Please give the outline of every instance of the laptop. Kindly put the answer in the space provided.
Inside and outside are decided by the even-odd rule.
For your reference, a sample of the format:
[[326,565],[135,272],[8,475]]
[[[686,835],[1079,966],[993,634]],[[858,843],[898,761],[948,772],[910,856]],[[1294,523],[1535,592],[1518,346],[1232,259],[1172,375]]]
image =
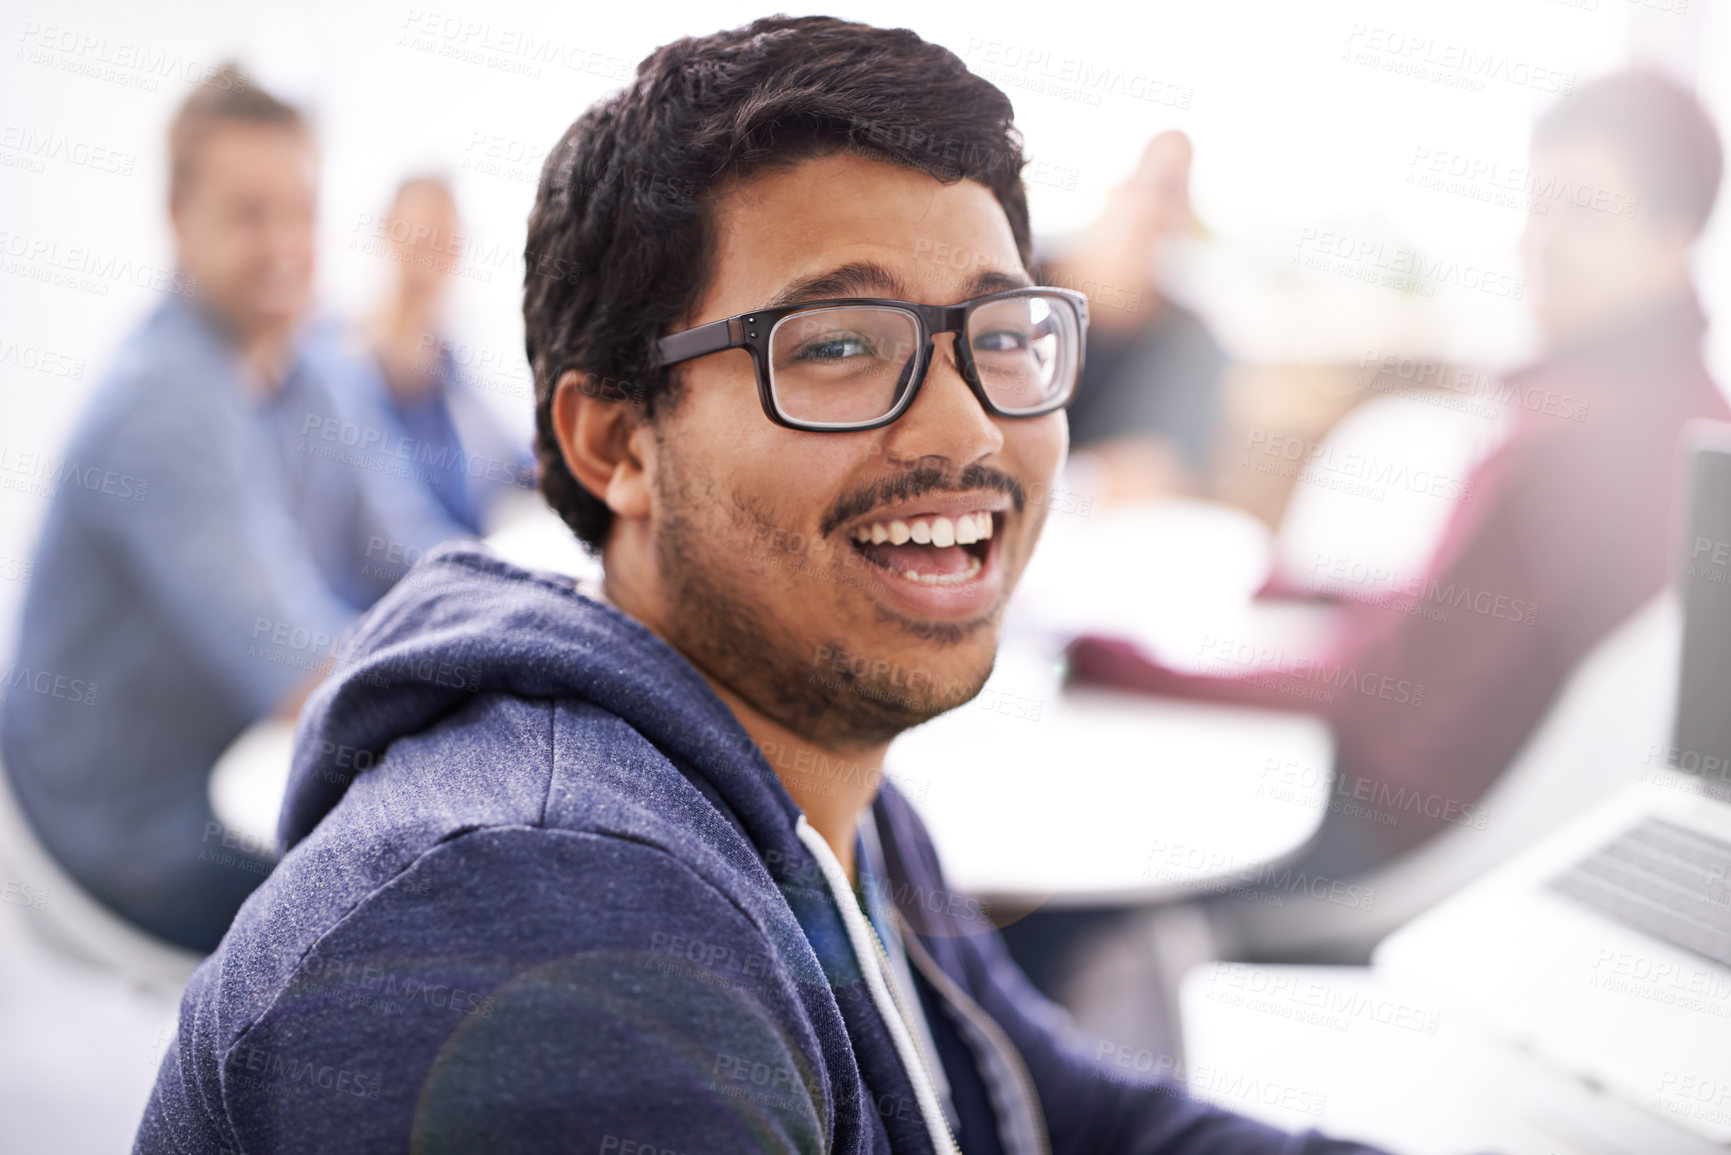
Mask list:
[[1731,1150],[1731,424],[1696,421],[1684,436],[1681,556],[1676,585],[1683,617],[1680,675],[1671,741],[1616,794],[1389,936],[1374,952],[1374,972],[1393,985],[1426,994],[1480,1027],[1484,1035],[1529,1057],[1534,1085],[1508,1088],[1510,1096],[1529,1096],[1535,1111],[1559,1101],[1548,1089],[1560,1076],[1596,1093],[1574,1099],[1551,1122],[1558,1149],[1667,1155]]

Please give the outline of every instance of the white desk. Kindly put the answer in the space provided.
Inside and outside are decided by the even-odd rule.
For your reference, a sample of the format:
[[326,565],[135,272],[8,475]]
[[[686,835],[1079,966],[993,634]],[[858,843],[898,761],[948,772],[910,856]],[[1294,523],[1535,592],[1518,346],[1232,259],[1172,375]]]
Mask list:
[[[1150,900],[1240,876],[1297,851],[1319,828],[1328,796],[1333,741],[1324,723],[1307,716],[1169,701],[1100,691],[1061,693],[1052,659],[1066,637],[1082,629],[1123,629],[1177,661],[1208,631],[1231,630],[1301,636],[1315,624],[1286,617],[1257,619],[1247,602],[1267,572],[1267,535],[1243,513],[1197,503],[1173,503],[1139,513],[1085,518],[1054,514],[1010,620],[994,676],[975,702],[903,735],[892,744],[886,767],[919,806],[957,888],[1016,905],[1077,905]],[[222,820],[257,837],[272,834],[287,772],[291,733],[282,723],[262,723],[230,747],[212,777],[212,800]],[[557,518],[545,511],[489,538],[495,549],[519,564],[583,575],[599,572]]]
[[[1089,690],[1046,698],[1037,721],[998,714],[997,705],[1025,696],[996,676],[976,701],[899,737],[885,764],[892,778],[914,798],[957,889],[1017,905],[1081,906],[1150,901],[1231,879],[1254,880],[1258,866],[1296,853],[1319,827],[1328,796],[1332,741],[1326,726],[1314,718]],[[1310,772],[1281,774],[1285,763],[1298,763]]]
[[[1307,967],[1209,963],[1188,972],[1180,990],[1186,1061],[1178,1072],[1167,1059],[1160,1073],[1181,1075],[1197,1096],[1288,1130],[1319,1129],[1333,1136],[1372,1143],[1401,1155],[1454,1155],[1493,1151],[1505,1155],[1683,1155],[1719,1151],[1662,1118],[1540,1065],[1513,1048],[1492,1043],[1441,1005],[1392,986],[1365,968]],[[1147,1069],[1162,1060],[1126,1052],[1129,1067]],[[1604,1132],[1613,1126],[1621,1136],[1614,1140]]]

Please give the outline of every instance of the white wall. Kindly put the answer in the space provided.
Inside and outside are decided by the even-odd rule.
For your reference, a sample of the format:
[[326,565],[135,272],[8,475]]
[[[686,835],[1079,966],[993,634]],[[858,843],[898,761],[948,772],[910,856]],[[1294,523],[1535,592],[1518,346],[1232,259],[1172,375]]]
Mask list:
[[[120,279],[101,293],[41,284],[16,266],[43,267],[33,249],[159,268],[173,265],[163,220],[165,126],[199,69],[232,54],[267,86],[314,109],[324,148],[322,291],[332,306],[362,308],[385,277],[383,262],[345,247],[405,172],[439,166],[454,173],[471,237],[502,254],[519,254],[540,151],[651,48],[675,36],[743,23],[765,8],[738,3],[537,4],[511,0],[416,5],[348,2],[6,3],[0,6],[6,53],[0,95],[0,447],[55,456],[119,339],[156,301],[155,293]],[[879,24],[908,25],[1005,81],[1032,152],[1055,182],[1030,186],[1037,231],[1062,234],[1086,222],[1152,132],[1181,126],[1196,139],[1198,209],[1218,235],[1290,234],[1320,219],[1378,219],[1396,234],[1512,271],[1520,214],[1406,184],[1417,149],[1452,149],[1518,166],[1532,115],[1555,97],[1531,76],[1593,76],[1642,51],[1703,75],[1722,122],[1731,123],[1731,42],[1724,10],[1682,0],[1358,0],[1071,1],[983,6],[858,0],[828,10]],[[457,286],[455,335],[498,363],[521,363],[520,281],[510,262],[479,266]],[[1479,93],[1354,62],[1349,54],[1376,38],[1428,43],[1427,54],[1493,56],[1527,84],[1493,80]],[[48,503],[42,497],[0,489],[0,652],[9,651],[25,586],[9,577],[28,554]],[[1495,349],[1514,349],[1521,335],[1518,305],[1473,300]],[[1705,263],[1709,300],[1731,316],[1731,274],[1722,222]],[[84,359],[76,380],[20,365],[25,348]],[[509,47],[531,35],[558,48],[533,77],[506,70],[524,59]],[[495,142],[507,155],[530,155],[501,173],[476,170]],[[1079,77],[1066,94],[1029,88],[1045,73]],[[1731,344],[1721,335],[1712,349],[1721,380],[1731,379]],[[527,403],[503,399],[520,428],[528,429]],[[80,163],[97,150],[126,173]]]

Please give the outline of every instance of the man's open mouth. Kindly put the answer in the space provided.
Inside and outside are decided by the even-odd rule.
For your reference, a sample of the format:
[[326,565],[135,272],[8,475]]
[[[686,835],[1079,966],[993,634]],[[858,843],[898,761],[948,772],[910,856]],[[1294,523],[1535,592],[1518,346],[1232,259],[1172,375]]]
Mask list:
[[960,585],[976,576],[988,560],[999,514],[984,509],[953,515],[927,514],[862,523],[851,532],[851,545],[870,563],[902,579],[934,586]]

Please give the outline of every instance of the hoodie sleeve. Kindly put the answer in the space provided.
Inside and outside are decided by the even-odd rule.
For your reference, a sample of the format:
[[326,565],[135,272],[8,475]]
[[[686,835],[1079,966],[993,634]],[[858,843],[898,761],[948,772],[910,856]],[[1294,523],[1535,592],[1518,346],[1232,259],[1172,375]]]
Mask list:
[[206,990],[226,969],[221,954],[194,979],[183,1010],[181,1036],[165,1062],[137,1140],[137,1152],[373,1152],[377,1151],[808,1152],[825,1149],[831,1116],[829,1084],[807,1057],[815,1054],[765,936],[733,903],[684,864],[656,847],[615,837],[527,827],[473,830],[439,844],[362,902],[309,951],[265,1011],[226,1042]]

